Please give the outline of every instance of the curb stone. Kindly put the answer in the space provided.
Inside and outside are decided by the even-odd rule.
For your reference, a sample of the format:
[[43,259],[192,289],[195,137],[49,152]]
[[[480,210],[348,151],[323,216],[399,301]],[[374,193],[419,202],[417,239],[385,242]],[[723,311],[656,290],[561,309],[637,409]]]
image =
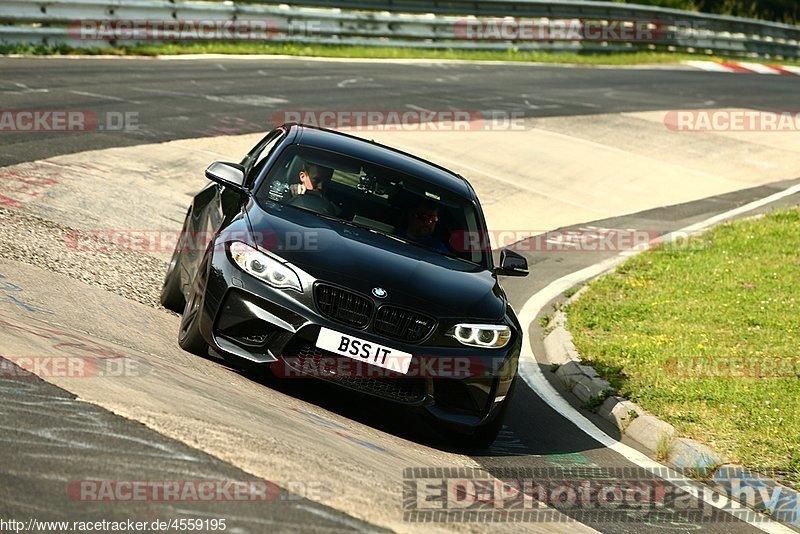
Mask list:
[[711,475],[710,480],[727,495],[731,495],[737,500],[756,510],[767,513],[772,519],[800,527],[800,495],[797,491],[786,487],[774,480],[737,465],[726,465],[719,468]]
[[[709,447],[692,439],[677,437],[673,426],[646,412],[635,403],[615,394],[609,383],[598,376],[594,368],[580,363],[581,359],[570,332],[566,328],[566,313],[558,310],[544,331],[551,329],[544,339],[545,354],[549,363],[559,365],[554,374],[571,392],[586,405],[599,404],[598,414],[616,426],[620,432],[641,444],[654,456],[660,456],[678,468],[693,471],[712,484],[714,489],[754,510],[765,513],[773,519],[800,527],[800,493],[772,479],[753,472],[742,466],[728,463],[726,458]],[[579,298],[588,286],[584,286],[567,300],[567,304]]]

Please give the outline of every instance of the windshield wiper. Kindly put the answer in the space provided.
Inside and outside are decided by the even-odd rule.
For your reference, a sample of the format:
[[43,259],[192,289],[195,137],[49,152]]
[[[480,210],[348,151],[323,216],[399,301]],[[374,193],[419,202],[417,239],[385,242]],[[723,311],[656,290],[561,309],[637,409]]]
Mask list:
[[318,216],[324,219],[344,224],[353,227],[366,230],[374,234],[384,236],[403,243],[412,245],[438,254],[446,257],[451,258],[473,265],[481,265],[481,264],[463,258],[452,252],[443,252],[415,241],[403,238],[396,235],[386,233],[367,226],[361,225],[355,222],[333,216],[317,213]]
[[418,242],[397,236],[395,235],[381,234],[406,244],[408,244],[430,251],[437,253],[439,255],[459,260],[459,261],[468,263],[472,265],[482,265],[480,264],[463,258],[453,252],[443,252],[432,247],[422,244]]
[[313,212],[317,215],[322,218],[327,220],[341,223],[350,226],[358,228],[367,230],[374,231],[374,229],[361,225],[345,219],[339,218],[335,216],[327,215],[315,212]]

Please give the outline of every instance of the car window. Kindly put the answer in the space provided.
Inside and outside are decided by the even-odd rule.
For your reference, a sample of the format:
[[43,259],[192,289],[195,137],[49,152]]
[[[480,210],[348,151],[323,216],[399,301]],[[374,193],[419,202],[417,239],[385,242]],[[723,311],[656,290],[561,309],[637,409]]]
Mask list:
[[273,202],[313,212],[323,216],[369,229],[415,246],[422,247],[485,266],[487,251],[484,240],[476,237],[485,237],[476,208],[472,201],[417,176],[411,176],[393,169],[332,152],[306,147],[291,147],[284,152],[279,160],[272,168],[256,197],[263,204]]
[[263,139],[257,146],[245,159],[244,163],[247,176],[247,181],[250,185],[256,177],[260,174],[269,156],[274,148],[286,133],[284,129],[276,129]]

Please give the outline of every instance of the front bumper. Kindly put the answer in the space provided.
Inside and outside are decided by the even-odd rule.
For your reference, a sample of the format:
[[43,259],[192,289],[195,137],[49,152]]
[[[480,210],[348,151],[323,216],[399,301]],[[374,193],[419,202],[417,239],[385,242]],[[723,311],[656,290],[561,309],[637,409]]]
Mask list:
[[[212,253],[200,324],[201,333],[210,347],[225,355],[271,366],[275,374],[291,377],[314,377],[369,395],[407,406],[420,411],[453,430],[469,433],[479,426],[489,423],[496,416],[516,373],[521,344],[521,335],[513,326],[511,342],[503,349],[476,349],[460,346],[447,346],[437,343],[436,332],[421,343],[415,344],[388,339],[371,332],[371,328],[356,329],[322,315],[317,309],[312,288],[304,280],[304,292],[276,289],[240,270],[229,258],[222,246]],[[322,327],[413,354],[412,366],[405,376],[318,349],[315,342]]]

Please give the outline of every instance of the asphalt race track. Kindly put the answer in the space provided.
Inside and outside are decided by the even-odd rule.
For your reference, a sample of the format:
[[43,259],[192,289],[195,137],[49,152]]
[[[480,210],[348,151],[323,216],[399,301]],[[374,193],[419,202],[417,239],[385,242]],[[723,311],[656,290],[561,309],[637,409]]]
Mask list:
[[101,59],[81,60],[36,58],[3,60],[1,94],[4,109],[91,109],[100,114],[109,111],[138,111],[138,132],[94,131],[77,137],[51,133],[5,133],[0,147],[0,166],[80,151],[185,138],[263,131],[272,122],[272,112],[282,108],[320,110],[324,109],[403,110],[408,104],[428,109],[505,110],[522,112],[529,117],[565,116],[661,109],[748,107],[767,110],[790,110],[797,106],[797,79],[790,77],[745,76],[734,78],[725,75],[688,70],[596,69],[517,65],[511,66],[434,64],[410,65],[369,62],[350,64],[337,61],[255,60],[162,61],[129,59]]
[[[563,506],[548,521],[417,523],[404,519],[403,512],[426,502],[409,500],[409,488],[423,488],[416,478],[512,478],[522,470],[587,470],[620,479],[626,471],[648,478],[633,457],[605,447],[528,387],[519,387],[501,436],[487,452],[456,450],[425,425],[388,406],[321,385],[277,380],[255,373],[241,373],[216,360],[195,358],[176,347],[177,317],[117,290],[112,292],[92,282],[93,270],[84,274],[49,265],[42,228],[89,227],[116,215],[111,207],[102,212],[104,190],[119,195],[127,184],[131,209],[156,204],[165,180],[154,174],[131,182],[73,186],[94,195],[80,205],[59,204],[60,190],[37,192],[29,203],[0,206],[0,234],[26,235],[31,242],[26,254],[0,244],[0,357],[36,354],[63,348],[85,354],[117,354],[145,369],[133,379],[49,380],[0,373],[0,443],[0,518],[55,520],[152,520],[180,518],[227,518],[229,532],[435,530],[634,533],[798,531],[766,519],[749,524],[695,498],[696,513],[682,516],[675,501],[659,502],[659,509],[609,517]],[[518,112],[530,121],[681,109],[714,108],[797,110],[800,79],[788,76],[730,75],[675,68],[577,68],[556,66],[354,62],[295,59],[206,59],[202,60],[1,58],[0,110],[89,110],[101,117],[134,112],[137,128],[120,131],[106,128],[77,133],[0,131],[0,175],[4,181],[19,176],[2,169],[76,153],[200,138],[228,138],[269,130],[281,110],[458,109]],[[619,211],[615,216],[574,220],[569,228],[644,229],[666,234],[776,193],[800,182],[800,173],[678,203],[651,201],[646,209]],[[184,480],[246,480],[269,479],[267,502],[113,502],[75,497],[77,481]],[[589,251],[531,251],[526,253],[532,275],[503,282],[516,311],[551,282],[616,255]],[[567,401],[614,439],[620,434],[550,379],[549,365],[539,362],[542,372]],[[181,218],[181,204],[176,200],[154,225],[172,225]],[[541,355],[541,327],[533,320],[528,337],[537,358]],[[141,269],[165,267],[163,254],[149,257]],[[777,205],[800,204],[800,194],[783,197]],[[676,495],[686,494],[668,480],[660,482]],[[537,221],[530,226],[549,231],[548,221]],[[98,151],[85,159],[86,164],[106,153]],[[182,200],[192,189],[181,181]],[[183,171],[202,177],[202,167]],[[622,442],[635,450],[641,447],[623,437]],[[160,280],[161,272],[139,277]],[[163,169],[168,181],[174,169]]]

